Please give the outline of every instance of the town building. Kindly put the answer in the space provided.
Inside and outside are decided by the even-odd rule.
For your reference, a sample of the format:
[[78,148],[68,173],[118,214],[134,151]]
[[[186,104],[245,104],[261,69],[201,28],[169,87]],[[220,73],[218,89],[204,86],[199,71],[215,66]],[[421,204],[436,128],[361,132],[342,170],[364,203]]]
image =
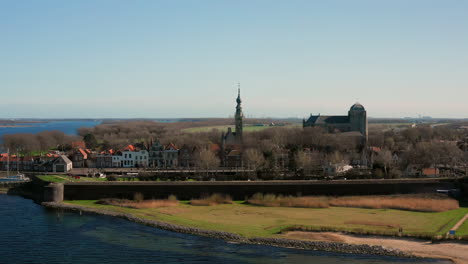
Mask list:
[[[136,148],[132,145],[128,145],[125,149],[121,151],[117,151],[112,157],[112,167],[135,168],[143,168],[148,167],[149,163],[149,154],[147,150],[141,150]],[[110,158],[103,161],[106,162],[110,162]]]
[[159,141],[157,141],[151,145],[149,152],[149,163],[151,167],[166,168],[171,168],[178,167],[179,155],[179,148],[175,144],[171,143],[167,144],[166,146],[162,145]]
[[68,172],[72,170],[73,168],[73,164],[72,162],[67,156],[63,155],[58,155],[60,156],[56,158],[51,162],[52,164],[52,172]]

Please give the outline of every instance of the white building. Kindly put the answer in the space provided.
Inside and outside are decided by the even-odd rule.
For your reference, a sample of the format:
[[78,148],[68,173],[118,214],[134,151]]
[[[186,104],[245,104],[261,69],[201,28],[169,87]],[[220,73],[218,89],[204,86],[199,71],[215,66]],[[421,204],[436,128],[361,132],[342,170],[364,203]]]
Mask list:
[[149,157],[148,151],[144,150],[123,150],[125,151],[117,152],[115,156],[114,154],[112,157],[112,161],[113,167],[133,168],[136,167],[148,167],[148,163]]

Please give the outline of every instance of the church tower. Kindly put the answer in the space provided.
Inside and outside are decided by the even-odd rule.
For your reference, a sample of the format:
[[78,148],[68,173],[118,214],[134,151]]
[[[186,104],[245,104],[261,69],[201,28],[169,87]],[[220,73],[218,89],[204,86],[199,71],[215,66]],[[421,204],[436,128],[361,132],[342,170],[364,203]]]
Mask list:
[[351,131],[357,131],[361,133],[363,137],[364,143],[367,143],[368,135],[368,127],[367,114],[365,109],[361,104],[357,103],[350,108],[348,114],[351,127]]
[[235,117],[235,135],[236,143],[238,144],[242,144],[243,140],[243,116],[241,104],[240,91],[240,83],[238,86],[238,96],[236,100],[237,103]]

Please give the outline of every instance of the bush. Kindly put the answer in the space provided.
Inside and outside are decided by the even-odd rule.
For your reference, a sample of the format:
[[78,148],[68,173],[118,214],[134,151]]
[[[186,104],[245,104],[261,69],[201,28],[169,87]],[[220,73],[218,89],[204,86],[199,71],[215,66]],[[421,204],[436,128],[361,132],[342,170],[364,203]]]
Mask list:
[[101,199],[95,203],[100,204],[118,206],[139,209],[145,209],[152,208],[169,207],[176,206],[180,203],[174,195],[169,196],[166,200],[162,199],[158,200],[152,199],[154,200],[140,200],[143,194],[139,193],[135,193],[136,199],[132,200],[122,199],[109,198]]
[[212,206],[222,204],[231,204],[232,200],[231,196],[217,193],[215,193],[210,196],[206,196],[201,198],[202,199],[192,199],[190,202],[191,205],[204,206]]
[[113,174],[109,175],[106,177],[107,181],[117,181],[118,179],[117,175]]
[[142,193],[138,192],[136,193],[134,193],[133,200],[136,202],[140,202],[144,200],[144,195]]
[[303,196],[303,197],[284,196],[280,195],[277,196],[273,194],[267,194],[263,195],[262,193],[256,193],[249,199],[246,201],[250,204],[273,207],[290,207],[313,208],[329,208],[328,198],[324,197]]

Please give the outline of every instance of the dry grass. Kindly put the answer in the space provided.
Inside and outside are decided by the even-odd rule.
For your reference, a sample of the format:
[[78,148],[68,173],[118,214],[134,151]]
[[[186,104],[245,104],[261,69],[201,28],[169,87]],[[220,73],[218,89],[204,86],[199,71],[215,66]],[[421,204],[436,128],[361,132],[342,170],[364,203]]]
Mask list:
[[459,208],[459,204],[457,200],[449,198],[414,196],[415,195],[409,196],[402,195],[400,196],[353,196],[333,198],[329,202],[331,206],[344,207],[353,207],[377,209],[397,209],[427,212],[442,212]]
[[232,199],[229,195],[219,194],[212,194],[212,195],[204,197],[200,199],[192,199],[190,202],[191,205],[202,206],[212,206],[222,204],[230,204],[232,203]]
[[285,196],[279,195],[277,196],[273,194],[268,194],[264,195],[260,193],[255,194],[249,199],[246,201],[250,204],[271,207],[288,207],[311,208],[329,208],[328,197],[317,197],[307,196],[301,197]]
[[314,208],[327,208],[331,206],[338,207],[350,207],[374,209],[395,209],[428,212],[442,212],[459,208],[458,201],[447,197],[432,195],[393,195],[371,196],[350,196],[331,198],[333,197],[311,196],[298,197],[269,194],[264,195],[259,192],[246,201],[250,204],[271,207],[291,207]]
[[172,207],[176,206],[180,203],[175,196],[171,195],[168,199],[150,200],[141,200],[142,196],[136,195],[138,199],[131,200],[123,199],[102,199],[97,202],[99,204],[111,205],[131,208],[140,209],[160,208],[163,207]]

